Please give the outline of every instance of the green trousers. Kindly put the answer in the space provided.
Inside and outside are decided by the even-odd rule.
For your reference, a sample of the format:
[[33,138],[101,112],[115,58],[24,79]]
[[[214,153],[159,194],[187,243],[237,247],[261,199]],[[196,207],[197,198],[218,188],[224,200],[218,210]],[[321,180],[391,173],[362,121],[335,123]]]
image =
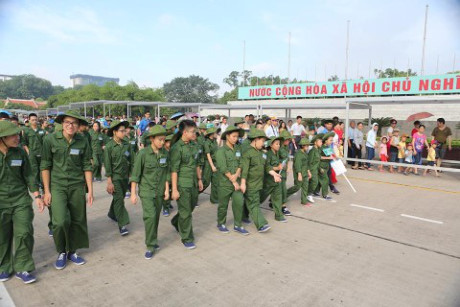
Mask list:
[[48,208],[49,218],[48,226],[49,230],[53,230],[52,225],[52,210],[50,205],[49,207],[46,208]]
[[40,168],[41,158],[40,154],[39,152],[37,157],[37,153],[31,152],[30,151],[29,160],[32,172],[36,178],[36,182],[38,183],[40,187],[43,187]]
[[118,226],[121,227],[128,225],[130,222],[129,215],[126,209],[124,201],[126,193],[128,189],[128,179],[123,180],[113,180],[112,182],[114,186],[114,190],[113,197],[110,208],[108,214],[109,217],[118,221]]
[[14,272],[32,271],[35,270],[34,262],[32,257],[34,242],[33,231],[33,222],[34,214],[30,199],[20,204],[12,204],[11,208],[0,209],[0,272],[5,272],[10,274]]
[[99,154],[93,153],[93,178],[100,180],[102,179],[102,175],[101,173],[103,161],[103,154]]
[[321,193],[323,197],[326,197],[328,195],[329,185],[329,178],[327,173],[329,169],[325,169],[319,168],[318,174],[318,178],[319,184],[317,185],[316,192],[319,192],[320,187],[321,189]]
[[241,191],[235,191],[234,187],[220,186],[218,190],[219,199],[217,213],[217,225],[225,225],[227,216],[228,206],[230,199],[232,200],[232,210],[234,218],[234,226],[241,227],[242,225],[243,209],[244,201],[244,197]]
[[282,204],[286,204],[287,202],[287,179],[286,177],[282,177],[281,187],[282,203]]
[[305,204],[307,203],[307,199],[309,187],[309,182],[308,175],[304,176],[302,176],[302,181],[298,181],[296,176],[295,175],[294,182],[294,186],[290,187],[287,191],[287,195],[288,197],[301,190],[301,204]]
[[210,199],[211,203],[216,204],[220,203],[219,202],[217,172],[213,173],[211,167],[209,163],[205,163],[203,170],[202,178],[203,182],[203,191],[205,191],[211,184],[211,190]]
[[77,185],[70,187],[62,187],[51,184],[51,190],[52,200],[51,204],[52,212],[53,236],[57,252],[60,253],[69,251],[72,252],[82,248],[89,248],[89,243],[86,212],[85,184]]
[[197,187],[191,188],[186,188],[178,187],[180,197],[177,201],[178,211],[174,217],[172,218],[171,223],[176,229],[180,234],[182,243],[190,243],[194,242],[194,237],[192,223],[192,214],[193,210],[197,203],[198,196],[198,192]]
[[[169,214],[171,209],[171,207],[170,209],[171,205],[171,198],[168,200],[164,200],[164,197],[162,197],[162,204],[163,210],[168,212]],[[169,183],[169,187],[170,187],[169,192],[170,198],[172,194],[171,186],[171,183]]]
[[282,205],[281,182],[274,185],[269,185],[271,186],[264,185],[264,189],[261,190],[260,203],[263,203],[270,195],[273,208],[275,215],[275,220],[284,220],[284,215],[282,212]]
[[143,211],[143,218],[145,230],[145,244],[148,250],[154,251],[154,245],[158,244],[157,235],[158,237],[158,230],[159,220],[161,213],[162,204],[164,203],[161,198],[143,197],[141,196],[142,205]]
[[268,224],[267,220],[264,217],[261,211],[260,206],[260,197],[261,191],[259,190],[247,190],[244,196],[246,205],[249,211],[249,213],[257,229],[259,229],[263,226]]
[[318,169],[311,169],[311,174],[312,176],[309,183],[308,192],[309,195],[313,194],[316,191],[319,184],[319,178]]

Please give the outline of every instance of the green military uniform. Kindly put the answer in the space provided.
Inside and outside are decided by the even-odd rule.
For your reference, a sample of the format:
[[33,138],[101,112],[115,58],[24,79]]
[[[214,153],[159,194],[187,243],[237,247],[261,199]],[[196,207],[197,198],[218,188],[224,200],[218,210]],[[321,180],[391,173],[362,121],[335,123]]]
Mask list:
[[[216,160],[218,172],[216,173],[219,184],[218,189],[218,196],[217,225],[226,225],[226,220],[229,200],[232,199],[232,210],[234,218],[234,227],[242,227],[244,199],[243,193],[239,190],[235,190],[233,183],[229,180],[226,174],[234,175],[240,168],[240,162],[242,154],[240,145],[236,144],[233,149],[224,144],[223,147],[219,148],[216,153]],[[222,134],[221,138],[225,141],[228,134],[237,131],[241,137],[244,133],[244,131],[235,127],[228,127],[226,131]],[[240,185],[240,177],[236,180]]]
[[[271,200],[275,214],[275,220],[280,221],[285,220],[284,216],[281,209],[282,205],[281,182],[275,182],[273,176],[268,173],[273,170],[274,167],[278,167],[282,162],[279,155],[279,151],[275,153],[270,147],[266,154],[264,181],[263,188],[261,191],[261,197],[260,202],[262,203],[271,195]],[[276,140],[282,140],[282,137],[273,137],[267,142],[267,146],[269,146]]]
[[132,127],[132,130],[129,135],[126,136],[126,139],[129,143],[134,153],[137,153],[139,149],[138,148],[137,141],[137,137],[135,135],[134,127]]
[[28,147],[29,151],[29,159],[32,171],[36,177],[36,181],[41,185],[40,169],[41,155],[43,140],[47,132],[39,127],[35,130],[31,127],[23,129],[23,145]]
[[251,144],[251,140],[248,138],[244,139],[241,143],[241,145],[242,153],[246,152],[249,148],[250,150]]
[[49,124],[45,130],[49,133],[48,134],[54,133],[55,128],[54,127],[52,124]]
[[[16,272],[33,271],[35,268],[32,256],[34,242],[32,221],[34,217],[31,198],[28,192],[38,192],[38,187],[35,174],[32,170],[27,155],[23,149],[19,147],[9,148],[6,155],[0,152],[0,222],[0,273],[3,272],[10,274],[14,271]],[[20,129],[15,125],[8,121],[0,121],[0,138],[20,133]]]
[[102,176],[101,172],[103,163],[103,152],[104,138],[103,134],[99,131],[97,132],[93,130],[91,130],[90,134],[89,132],[90,138],[90,142],[92,151],[93,169],[93,178],[97,180],[101,180]]
[[[104,152],[104,164],[107,177],[111,177],[114,188],[113,199],[108,214],[110,218],[117,221],[120,228],[130,223],[129,216],[124,204],[124,200],[128,187],[129,173],[130,175],[134,162],[134,153],[130,144],[123,139],[119,144],[113,138],[106,146]],[[108,134],[113,137],[113,130],[118,126],[123,125],[128,126],[127,122],[112,121]]]
[[[242,171],[241,178],[246,180],[246,191],[244,196],[246,205],[257,229],[259,229],[268,224],[261,211],[260,206],[260,193],[263,188],[264,174],[265,170],[266,156],[263,152],[258,150],[252,146],[243,153],[240,166]],[[247,136],[251,140],[260,137],[266,138],[264,131],[254,130]]]
[[[76,133],[70,143],[66,139],[61,131],[58,131],[45,138],[43,146],[41,166],[41,170],[49,170],[51,178],[50,187],[50,191],[52,196],[51,207],[53,212],[52,217],[53,230],[55,246],[58,253],[63,253],[68,251],[73,252],[81,248],[89,248],[89,243],[87,225],[86,210],[85,189],[86,185],[84,173],[92,171],[90,146],[86,138],[80,133]],[[56,122],[61,123],[64,117],[69,116],[77,119],[81,122],[83,118],[76,114],[70,112],[57,116]]]
[[[280,174],[281,174],[282,178],[281,187],[282,200],[282,204],[285,204],[287,201],[287,172],[289,157],[289,147],[282,144],[281,145],[279,152],[279,156],[284,166]],[[294,138],[290,133],[285,130],[283,130],[280,135],[283,139],[282,143],[283,142],[288,139],[294,139]]]
[[323,137],[323,134],[318,134],[312,139],[311,144],[313,146],[310,150],[308,154],[308,163],[311,174],[311,178],[309,184],[309,190],[308,194],[311,195],[315,192],[319,183],[319,169],[321,161],[321,157],[320,148],[316,148],[313,144],[317,141],[316,140]]
[[[170,178],[170,162],[167,151],[163,148],[159,149],[158,153],[154,152],[151,145],[140,150],[136,157],[130,181],[135,182],[139,184],[139,195],[142,202],[143,212],[143,217],[145,228],[145,243],[148,250],[153,251],[158,242],[157,238],[159,219],[163,202],[164,204],[165,184]],[[151,136],[166,135],[165,129],[159,125],[151,128],[146,134],[147,137]]]
[[200,165],[201,154],[200,152],[201,148],[197,143],[193,142],[186,143],[180,138],[172,147],[170,152],[171,162],[171,172],[177,173],[178,179],[178,189],[180,197],[177,201],[178,207],[178,211],[171,221],[172,225],[180,232],[181,239],[183,243],[193,243],[194,239],[192,223],[192,212],[197,203],[198,195],[198,186],[197,169]]
[[[170,212],[171,209],[173,208],[171,204],[171,199],[170,197],[168,200],[164,200],[163,205],[163,212],[165,216],[169,216]],[[173,137],[174,137],[174,134],[170,133],[172,134],[168,134],[165,139],[165,143],[167,141],[171,142]],[[171,196],[171,190],[172,184],[171,186],[170,176],[167,178],[169,178],[168,183],[169,181],[169,194],[171,198]],[[168,153],[168,161],[170,161],[170,153],[169,151],[165,149]],[[168,133],[168,130],[167,131]]]
[[217,132],[216,128],[213,127],[208,129],[205,136],[204,146],[204,166],[202,175],[203,185],[203,191],[207,189],[210,184],[211,186],[211,190],[210,201],[214,204],[218,204],[219,200],[218,195],[218,183],[217,172],[213,172],[210,164],[206,155],[210,154],[213,162],[214,166],[216,166],[216,153],[218,149],[218,145],[216,140],[214,139],[211,140],[208,136]]
[[[324,197],[328,196],[329,182],[328,172],[330,168],[330,160],[325,160],[321,159],[319,165],[319,172],[318,170],[319,177],[318,182],[319,180],[319,185],[316,189],[317,192],[319,192],[319,188],[321,187],[322,196]],[[333,153],[332,149],[328,146],[323,145],[321,148],[320,153],[321,157],[328,157],[332,155]],[[333,133],[328,133],[323,136],[323,142],[327,140],[329,137],[333,137],[335,133],[331,132]]]
[[[308,172],[309,168],[308,159],[308,153],[302,149],[303,150],[297,150],[294,157],[294,165],[293,169],[294,169],[293,175],[294,179],[294,186],[290,187],[287,191],[287,195],[288,197],[292,195],[301,189],[301,204],[307,204],[307,200],[309,183]],[[310,144],[307,138],[303,138],[298,144],[302,147]],[[302,181],[298,181],[298,176],[299,172],[302,176]]]

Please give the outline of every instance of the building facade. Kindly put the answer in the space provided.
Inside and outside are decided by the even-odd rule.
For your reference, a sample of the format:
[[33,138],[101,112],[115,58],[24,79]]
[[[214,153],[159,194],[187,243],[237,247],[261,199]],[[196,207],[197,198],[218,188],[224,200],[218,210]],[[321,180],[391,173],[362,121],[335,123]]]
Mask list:
[[71,82],[71,86],[74,88],[77,86],[82,86],[90,84],[94,84],[98,86],[103,86],[105,83],[110,82],[115,82],[117,85],[119,82],[119,78],[113,78],[98,76],[87,75],[81,74],[70,75]]

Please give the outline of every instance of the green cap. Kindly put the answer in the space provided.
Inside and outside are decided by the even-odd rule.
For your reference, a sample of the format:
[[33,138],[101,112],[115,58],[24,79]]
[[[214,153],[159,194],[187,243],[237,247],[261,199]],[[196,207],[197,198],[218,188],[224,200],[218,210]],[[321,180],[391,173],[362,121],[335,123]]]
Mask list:
[[322,138],[323,141],[325,141],[330,137],[334,137],[335,135],[335,133],[334,132],[330,132],[325,134],[324,135]]
[[234,126],[230,126],[225,130],[226,131],[222,133],[221,138],[222,140],[226,140],[227,133],[228,134],[234,132],[239,132],[239,137],[243,137],[244,135],[244,130]]
[[217,133],[220,131],[220,127],[218,130],[216,127],[210,127],[212,128],[208,128],[205,133],[204,136],[205,134],[205,138],[206,137],[212,134]]
[[285,140],[290,139],[294,139],[294,135],[293,137],[287,130],[283,130],[280,134],[280,138],[281,137]]
[[167,120],[165,127],[166,130],[168,130],[172,129],[176,127],[176,121],[171,120]]
[[200,123],[198,127],[198,129],[202,130],[206,130],[207,128],[207,127],[206,123]]
[[323,139],[321,138],[325,135],[323,134],[316,134],[318,135],[314,135],[310,142],[310,145],[314,145],[315,143],[318,139]]
[[253,129],[249,132],[248,137],[248,139],[253,140],[251,139],[262,138],[267,138],[265,132],[257,129]]
[[267,144],[263,144],[266,146],[264,147],[268,147],[271,146],[274,141],[278,140],[282,141],[284,139],[280,136],[278,137],[272,136],[274,137],[270,137],[270,139],[268,139],[265,143]]
[[299,143],[300,146],[310,145],[309,139],[307,138],[302,138]]
[[245,119],[241,117],[237,117],[239,118],[235,118],[234,124],[240,124],[245,123]]
[[0,121],[0,137],[4,137],[13,135],[18,134],[19,134],[21,130],[19,127],[7,120],[4,120]]
[[165,141],[171,141],[174,136],[174,134],[172,133],[170,134],[168,134],[165,139]]
[[146,138],[153,137],[161,135],[167,135],[167,131],[160,125],[156,125],[152,127],[147,131],[145,136]]
[[80,124],[82,123],[86,123],[87,126],[88,124],[88,123],[86,119],[77,113],[73,111],[68,111],[64,113],[59,115],[55,118],[55,122],[61,124],[62,124],[63,119],[66,117],[71,117],[76,119],[79,120]]
[[111,137],[113,136],[113,131],[116,127],[123,126],[126,128],[130,125],[129,124],[127,121],[120,121],[116,120],[112,122],[111,123],[109,129],[107,133],[108,136]]

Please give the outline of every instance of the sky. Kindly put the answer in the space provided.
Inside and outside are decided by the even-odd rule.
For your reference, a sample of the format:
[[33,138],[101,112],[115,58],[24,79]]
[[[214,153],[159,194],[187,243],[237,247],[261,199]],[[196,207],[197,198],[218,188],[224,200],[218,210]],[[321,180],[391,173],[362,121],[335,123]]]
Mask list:
[[[78,73],[120,78],[121,86],[132,80],[140,86],[159,87],[177,77],[199,75],[221,85],[220,94],[229,89],[222,81],[230,72],[243,70],[243,46],[246,41],[245,68],[260,76],[273,74],[293,78],[323,81],[335,73],[340,79],[345,78],[347,19],[350,23],[348,78],[369,77],[369,69],[392,67],[405,70],[409,67],[420,73],[421,67],[425,6],[429,4],[426,50],[425,75],[460,70],[460,0],[417,1],[411,0],[362,1],[358,0],[286,1],[233,1],[199,0],[191,1],[119,0],[43,1],[0,0],[0,74],[32,74],[49,80],[54,84],[70,87],[70,75]],[[290,49],[290,70],[288,64],[289,34],[291,32]]]

